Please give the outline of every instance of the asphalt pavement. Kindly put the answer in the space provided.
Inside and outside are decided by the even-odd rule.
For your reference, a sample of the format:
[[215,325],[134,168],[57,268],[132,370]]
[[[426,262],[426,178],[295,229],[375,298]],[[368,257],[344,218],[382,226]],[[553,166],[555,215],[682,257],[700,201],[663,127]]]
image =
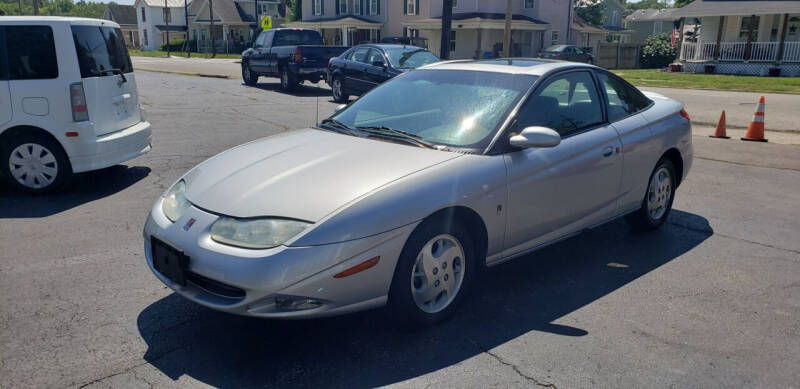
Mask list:
[[383,309],[323,320],[273,321],[234,316],[205,309],[174,294],[153,276],[144,262],[141,228],[154,200],[190,167],[226,149],[254,139],[310,125],[334,110],[329,91],[308,85],[289,95],[277,91],[277,80],[264,80],[255,87],[244,87],[239,80],[194,77],[138,71],[140,97],[154,129],[153,151],[124,165],[79,175],[58,195],[29,197],[0,186],[0,387],[367,387],[389,385],[400,387],[721,387],[796,387],[800,379],[800,165],[799,146],[711,139],[698,131],[693,138],[697,157],[686,181],[679,187],[669,223],[657,232],[633,235],[622,221],[616,221],[517,260],[490,269],[454,318],[433,328],[399,329]]

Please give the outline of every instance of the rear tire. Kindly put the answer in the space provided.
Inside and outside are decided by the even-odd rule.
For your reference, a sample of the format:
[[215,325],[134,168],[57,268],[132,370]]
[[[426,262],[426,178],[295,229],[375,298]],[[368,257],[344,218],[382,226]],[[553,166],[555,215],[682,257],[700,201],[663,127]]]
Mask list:
[[292,73],[288,71],[287,67],[283,66],[280,71],[280,87],[282,91],[287,92],[291,91],[295,89],[298,83],[296,77]]
[[657,164],[650,177],[646,193],[639,210],[627,215],[625,219],[634,231],[639,232],[649,231],[657,229],[663,225],[668,217],[672,207],[677,182],[674,165],[668,158],[662,158]]
[[389,296],[389,306],[397,318],[405,324],[428,326],[445,320],[455,312],[470,288],[477,270],[477,264],[475,246],[467,230],[460,224],[444,222],[440,220],[432,219],[424,222],[416,228],[405,244],[395,269]]
[[242,77],[244,84],[248,86],[252,86],[256,85],[258,80],[259,76],[251,70],[248,63],[242,62]]
[[332,85],[331,86],[333,98],[335,102],[341,103],[345,103],[349,102],[349,95],[345,91],[344,79],[340,76],[335,76],[332,81]]
[[65,183],[72,174],[71,166],[67,157],[60,144],[41,134],[32,133],[16,135],[6,141],[0,152],[0,170],[6,182],[13,187],[22,191],[34,194],[46,193],[55,190]]

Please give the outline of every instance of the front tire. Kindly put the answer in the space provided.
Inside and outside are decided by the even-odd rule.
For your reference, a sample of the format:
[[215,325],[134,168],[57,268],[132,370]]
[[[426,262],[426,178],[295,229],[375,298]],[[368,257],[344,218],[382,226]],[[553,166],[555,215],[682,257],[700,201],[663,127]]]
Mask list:
[[59,144],[46,136],[34,133],[18,135],[7,141],[0,152],[1,170],[8,184],[22,191],[35,194],[39,194],[49,192],[61,186],[72,174],[70,163],[65,153]]
[[297,79],[292,73],[288,71],[288,67],[283,66],[280,71],[280,87],[282,91],[287,92],[294,90],[298,83]]
[[640,209],[626,216],[626,220],[635,232],[648,231],[657,229],[664,224],[671,210],[674,198],[674,194],[677,182],[674,165],[668,158],[662,158],[656,166],[650,177],[647,190]]
[[337,76],[333,78],[331,88],[334,101],[340,103],[347,103],[349,100],[349,95],[345,91],[344,81],[341,76]]
[[396,317],[407,324],[430,325],[440,322],[453,314],[457,309],[471,285],[477,266],[475,246],[467,230],[459,224],[433,220],[424,221],[409,237],[398,261],[391,286],[389,300],[390,308],[396,313]]
[[257,83],[259,76],[251,70],[248,63],[242,62],[242,78],[245,85],[249,86],[253,86]]

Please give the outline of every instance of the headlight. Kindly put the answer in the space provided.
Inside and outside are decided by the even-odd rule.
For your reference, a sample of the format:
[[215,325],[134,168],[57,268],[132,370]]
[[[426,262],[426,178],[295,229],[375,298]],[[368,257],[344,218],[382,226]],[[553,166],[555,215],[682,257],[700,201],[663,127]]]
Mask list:
[[304,230],[310,223],[295,220],[271,218],[246,220],[222,217],[211,226],[211,238],[218,242],[229,245],[255,249],[263,249],[275,247],[284,243]]
[[185,192],[186,186],[184,181],[181,180],[171,187],[165,195],[162,205],[162,210],[167,218],[171,221],[174,222],[180,218],[183,213],[188,207],[190,204],[185,197]]

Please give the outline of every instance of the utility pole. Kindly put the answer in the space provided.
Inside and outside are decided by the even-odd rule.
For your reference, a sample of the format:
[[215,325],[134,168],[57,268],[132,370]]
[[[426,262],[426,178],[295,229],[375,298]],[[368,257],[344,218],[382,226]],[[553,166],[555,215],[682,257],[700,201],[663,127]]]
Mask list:
[[440,49],[440,57],[442,60],[446,60],[450,58],[450,39],[452,19],[452,0],[443,0],[442,21]]
[[507,0],[506,8],[505,21],[504,41],[503,46],[503,55],[506,59],[510,57],[511,35],[512,10],[512,0]]
[[184,0],[185,19],[186,33],[184,42],[186,46],[186,50],[187,58],[191,58],[190,49],[189,28],[188,19],[189,15],[188,14],[188,0]]
[[210,26],[211,47],[212,53],[212,58],[214,58],[216,54],[215,46],[214,33],[214,26],[213,5],[213,0],[209,0],[209,4]]
[[253,37],[257,37],[259,24],[259,13],[258,0],[254,0],[255,7],[254,18]]
[[171,49],[170,47],[169,28],[169,24],[171,17],[170,9],[168,7],[168,0],[164,0],[164,6],[165,4],[163,15],[165,20],[166,28],[166,40],[167,54],[167,58],[169,58]]
[[33,10],[33,14],[35,15],[39,15],[39,7],[38,0],[32,0]]
[[19,14],[21,15],[23,14],[22,1],[23,0],[18,0],[19,10]]

